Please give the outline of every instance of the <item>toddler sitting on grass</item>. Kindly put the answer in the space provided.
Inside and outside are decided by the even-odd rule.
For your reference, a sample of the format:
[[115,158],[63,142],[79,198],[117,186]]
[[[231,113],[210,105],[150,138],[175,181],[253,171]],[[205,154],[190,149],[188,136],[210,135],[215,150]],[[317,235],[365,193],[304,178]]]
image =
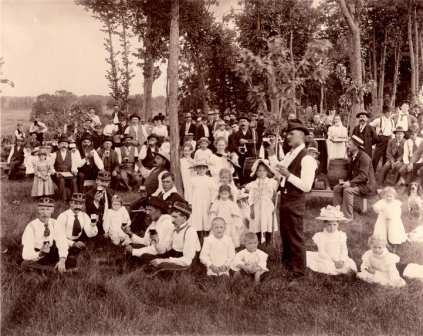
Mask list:
[[264,252],[258,249],[258,238],[256,234],[252,232],[247,232],[244,237],[244,244],[245,248],[236,254],[231,265],[231,268],[234,272],[234,278],[238,278],[241,276],[241,272],[248,274],[253,275],[256,283],[260,282],[261,278],[268,270],[267,265],[267,261],[268,255]]
[[105,233],[105,237],[109,237],[114,245],[128,245],[131,241],[129,235],[125,233],[122,229],[122,227],[129,226],[131,222],[128,211],[126,209],[122,204],[123,202],[121,197],[117,194],[112,197],[111,209],[106,209],[104,216],[103,224],[103,228]]
[[224,219],[220,217],[216,217],[212,220],[211,227],[211,234],[204,239],[204,243],[200,255],[200,260],[207,268],[207,275],[216,276],[225,275],[229,276],[230,265],[235,255],[235,248],[231,237],[230,237],[225,233],[226,229],[226,223]]

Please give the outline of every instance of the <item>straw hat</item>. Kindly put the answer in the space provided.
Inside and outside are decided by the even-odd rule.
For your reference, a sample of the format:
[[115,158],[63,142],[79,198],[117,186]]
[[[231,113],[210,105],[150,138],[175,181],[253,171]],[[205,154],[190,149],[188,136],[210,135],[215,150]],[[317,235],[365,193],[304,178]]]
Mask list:
[[269,160],[261,159],[257,159],[254,163],[251,169],[251,172],[250,177],[251,177],[255,176],[258,168],[260,164],[262,164],[268,169],[271,174],[275,175],[275,171],[271,167],[268,161]]
[[205,167],[209,168],[209,166],[206,160],[202,160],[201,159],[194,161],[193,165],[189,168],[203,167]]
[[315,219],[326,221],[348,221],[348,220],[344,215],[339,206],[335,206],[329,205],[327,207],[323,207],[320,211],[320,215]]

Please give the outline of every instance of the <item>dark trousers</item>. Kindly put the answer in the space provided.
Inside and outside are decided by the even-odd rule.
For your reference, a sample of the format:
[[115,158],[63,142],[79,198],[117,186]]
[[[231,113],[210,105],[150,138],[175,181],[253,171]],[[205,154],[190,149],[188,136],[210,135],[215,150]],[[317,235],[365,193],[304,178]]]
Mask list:
[[65,178],[62,176],[53,175],[52,178],[53,182],[55,182],[58,188],[59,198],[64,201],[68,200],[67,199],[66,194],[66,184],[70,188],[72,193],[74,193],[78,191],[77,181],[77,177]]
[[281,196],[279,209],[280,211],[280,232],[282,244],[282,262],[286,268],[292,272],[294,276],[300,276],[304,275],[306,266],[306,258],[304,242],[303,222],[303,218],[305,211],[305,195],[291,195],[282,193]]
[[385,164],[386,160],[386,151],[388,143],[391,138],[392,137],[386,136],[379,136],[379,142],[376,144],[373,156],[372,164],[375,171],[376,171],[380,160],[382,159],[382,164]]
[[22,167],[23,161],[18,160],[16,161],[12,161],[10,162],[9,179],[12,180],[16,180],[21,179],[25,177],[25,169],[22,169]]

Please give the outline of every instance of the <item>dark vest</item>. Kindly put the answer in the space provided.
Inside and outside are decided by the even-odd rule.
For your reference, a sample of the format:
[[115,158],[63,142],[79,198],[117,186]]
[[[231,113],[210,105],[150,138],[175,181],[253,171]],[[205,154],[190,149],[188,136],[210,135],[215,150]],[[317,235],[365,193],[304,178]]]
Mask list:
[[23,162],[24,160],[24,150],[23,152],[24,146],[20,146],[19,150],[17,149],[17,145],[15,145],[13,154],[11,158],[11,162],[15,161],[19,162]]
[[155,151],[153,154],[153,152],[150,147],[151,146],[147,146],[146,156],[142,161],[143,166],[147,168],[148,169],[152,169],[155,165]]
[[[298,154],[288,167],[288,171],[292,174],[298,177],[301,177],[301,162],[304,157],[307,153],[306,147],[305,149],[304,147]],[[287,181],[285,182],[285,186],[286,187],[282,188],[282,192],[290,196],[301,196],[305,193],[289,182]]]
[[56,152],[56,157],[54,165],[54,168],[56,172],[70,172],[72,167],[71,154],[69,150],[66,151],[66,155],[64,160],[63,161],[62,156],[60,150]]

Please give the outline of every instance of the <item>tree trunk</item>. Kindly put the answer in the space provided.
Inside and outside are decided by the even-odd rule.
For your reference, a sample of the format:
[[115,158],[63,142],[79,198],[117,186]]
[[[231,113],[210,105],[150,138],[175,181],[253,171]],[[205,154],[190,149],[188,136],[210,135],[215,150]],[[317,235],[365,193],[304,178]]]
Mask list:
[[386,40],[387,42],[387,33],[385,29],[383,44],[382,47],[382,51],[380,65],[380,71],[379,75],[380,75],[379,79],[378,98],[378,113],[381,113],[383,109],[384,91],[385,70],[386,57],[387,47]]
[[[423,78],[423,33],[421,29],[420,31],[420,36],[419,40],[420,48],[420,52],[421,68],[421,74]],[[423,87],[423,83],[421,87],[419,82],[418,84],[420,89]]]
[[152,56],[150,36],[151,24],[151,17],[147,16],[146,34],[145,35],[146,37],[144,42],[145,44],[145,56],[143,70],[144,81],[143,85],[144,89],[143,99],[144,117],[146,121],[152,118],[152,90],[154,79],[154,62]]
[[416,64],[415,76],[416,96],[419,90],[419,42],[419,33],[417,18],[417,10],[415,6],[414,11],[414,16],[413,18],[415,30],[415,66]]
[[377,57],[376,44],[375,31],[373,28],[373,36],[371,57],[372,61],[372,68],[370,72],[373,83],[371,92],[372,100],[372,110],[374,114],[376,114],[378,110],[378,78]]
[[394,56],[395,62],[394,70],[393,85],[393,86],[390,104],[391,110],[395,107],[396,99],[397,89],[399,82],[399,68],[402,56],[402,41],[399,37],[395,46]]
[[291,85],[292,105],[293,113],[297,114],[296,113],[296,87],[295,82],[296,74],[295,67],[295,63],[293,51],[293,32],[291,29],[290,36],[290,52],[292,71],[292,81]]
[[170,133],[171,157],[171,170],[175,177],[175,181],[176,187],[181,194],[182,192],[182,182],[180,170],[179,149],[179,133],[178,110],[178,68],[179,46],[179,0],[172,0],[171,5],[171,18],[170,31],[169,54],[168,70],[169,88],[169,111]]
[[325,84],[321,83],[320,90],[320,114],[322,114],[324,110],[324,85]]
[[109,19],[106,18],[106,24],[107,32],[106,43],[105,41],[106,48],[109,53],[109,63],[111,68],[110,71],[109,82],[110,80],[110,87],[112,91],[111,94],[112,97],[115,101],[120,107],[121,101],[120,96],[120,92],[117,66],[115,58],[115,54],[113,44],[113,29],[112,24]]
[[413,42],[413,31],[412,24],[413,26],[411,10],[408,17],[408,34],[409,52],[410,56],[411,72],[411,83],[410,87],[411,95],[411,104],[413,105],[415,101],[416,97],[416,83],[415,81],[416,77],[416,73],[415,56]]
[[356,120],[356,114],[364,109],[363,100],[363,77],[361,51],[361,32],[359,23],[354,16],[354,13],[351,12],[349,7],[347,7],[345,0],[337,0],[340,7],[342,13],[349,27],[350,35],[351,49],[349,55],[351,71],[351,77],[354,83],[358,88],[358,94],[353,100],[351,112],[351,120]]

